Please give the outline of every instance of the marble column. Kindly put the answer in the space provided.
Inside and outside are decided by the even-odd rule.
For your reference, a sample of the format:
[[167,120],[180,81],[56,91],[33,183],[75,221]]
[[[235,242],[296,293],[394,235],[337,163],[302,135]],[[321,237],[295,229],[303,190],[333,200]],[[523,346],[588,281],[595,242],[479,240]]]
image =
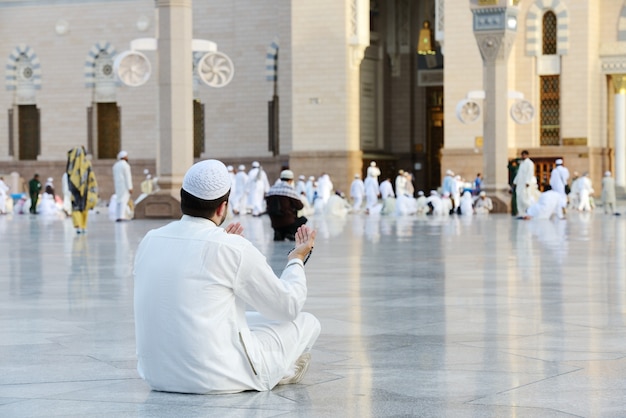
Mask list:
[[192,0],[157,0],[158,16],[158,64],[159,106],[159,142],[157,160],[157,171],[161,188],[171,190],[172,195],[178,198],[182,179],[186,171],[193,163],[193,91],[192,68]]
[[483,62],[483,88],[485,92],[483,119],[483,170],[485,181],[483,188],[494,199],[498,200],[508,208],[510,204],[507,163],[508,159],[509,135],[508,93],[509,89],[508,70],[508,58],[515,38],[517,25],[517,7],[507,6],[507,0],[491,0],[488,6],[482,6],[487,2],[477,2],[477,0],[470,0],[470,5],[473,15],[473,29]]
[[180,189],[185,172],[193,163],[193,90],[192,67],[192,0],[156,0],[158,15],[158,54],[159,135],[157,149],[157,174],[161,191],[147,197],[139,203],[135,209],[135,218],[177,218],[181,216],[180,205]]
[[626,185],[626,74],[614,74],[611,76],[613,82],[615,95],[614,98],[614,126],[615,130],[614,144],[615,160],[614,158],[615,182],[619,190],[623,192]]

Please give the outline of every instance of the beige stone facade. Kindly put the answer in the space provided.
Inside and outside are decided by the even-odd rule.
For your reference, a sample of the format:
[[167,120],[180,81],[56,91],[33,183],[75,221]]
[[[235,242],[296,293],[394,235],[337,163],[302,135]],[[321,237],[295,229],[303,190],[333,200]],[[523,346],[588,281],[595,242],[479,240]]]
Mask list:
[[[312,2],[239,0],[233,1],[196,0],[192,2],[192,38],[212,41],[233,60],[235,75],[230,85],[213,89],[194,78],[193,98],[204,105],[202,119],[204,139],[200,158],[217,158],[234,165],[260,160],[272,178],[288,163],[297,173],[316,176],[328,171],[338,189],[346,192],[353,175],[375,159],[389,177],[401,169],[413,172],[417,190],[437,187],[445,170],[450,168],[470,181],[477,172],[485,172],[483,114],[473,123],[462,123],[456,116],[458,103],[484,88],[483,63],[474,35],[474,17],[468,0],[317,0]],[[64,1],[60,0],[0,0],[0,50],[7,62],[4,93],[0,95],[0,105],[8,116],[0,117],[0,173],[16,169],[27,179],[36,168],[42,176],[60,178],[68,148],[85,144],[98,167],[112,166],[113,158],[98,155],[106,149],[99,141],[98,121],[87,109],[101,103],[113,103],[119,107],[119,143],[114,146],[127,150],[137,167],[157,168],[160,119],[158,51],[143,51],[153,67],[150,79],[141,87],[126,87],[102,73],[101,60],[128,50],[133,39],[157,37],[157,12],[153,0]],[[505,134],[506,154],[502,166],[528,148],[532,157],[551,161],[561,156],[571,171],[589,171],[598,192],[602,172],[615,169],[616,130],[621,142],[619,120],[625,119],[610,75],[626,73],[626,26],[623,0],[521,0],[517,6],[517,33],[505,68],[508,90],[530,102],[536,114],[529,124],[518,124],[509,118]],[[541,145],[541,74],[560,75],[559,145]],[[276,93],[280,99],[279,127],[280,153],[268,149],[268,103],[274,94],[274,82],[266,80],[268,47],[274,42],[278,43]],[[24,160],[20,140],[20,112],[34,104],[39,114],[39,143],[35,160]],[[536,45],[542,42],[541,19],[547,10],[556,13],[558,25],[558,59],[544,58]],[[419,32],[425,20],[430,21],[438,41],[435,56],[419,56],[415,53]],[[110,180],[102,179],[101,199],[108,199]],[[507,107],[516,103],[505,91],[498,91]],[[25,80],[20,72],[27,60],[33,73]],[[142,171],[135,170],[138,188]]]

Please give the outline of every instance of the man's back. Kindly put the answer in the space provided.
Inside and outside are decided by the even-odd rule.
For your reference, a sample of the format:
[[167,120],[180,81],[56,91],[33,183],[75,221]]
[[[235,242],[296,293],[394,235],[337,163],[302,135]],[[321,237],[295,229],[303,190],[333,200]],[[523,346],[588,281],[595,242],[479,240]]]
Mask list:
[[267,317],[280,320],[291,320],[297,315],[306,297],[306,286],[303,272],[292,282],[278,280],[263,256],[245,238],[227,233],[212,222],[202,218],[184,216],[181,220],[149,232],[139,246],[135,261],[135,318],[139,374],[156,390],[189,393],[229,393],[252,389],[267,390],[266,384],[257,377],[261,362],[257,345],[251,339],[245,316],[246,303]]

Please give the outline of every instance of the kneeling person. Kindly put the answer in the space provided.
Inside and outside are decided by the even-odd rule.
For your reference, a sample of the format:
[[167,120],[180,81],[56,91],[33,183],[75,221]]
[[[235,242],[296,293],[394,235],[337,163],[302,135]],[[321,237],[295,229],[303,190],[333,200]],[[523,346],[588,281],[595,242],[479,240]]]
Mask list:
[[[137,250],[134,269],[134,307],[139,375],[155,390],[171,392],[203,394],[239,392],[249,390],[266,391],[278,384],[299,383],[308,367],[311,348],[320,333],[320,323],[312,314],[300,312],[306,300],[307,286],[303,261],[313,248],[316,232],[303,225],[295,234],[295,249],[288,255],[286,265],[279,279],[274,273],[263,255],[247,240],[241,236],[243,229],[238,222],[219,228],[226,217],[231,180],[224,164],[216,160],[206,160],[193,165],[184,176],[181,197],[182,219],[146,233]],[[246,306],[253,308],[257,312],[246,312]]]
[[293,186],[294,180],[294,173],[290,170],[282,170],[280,177],[280,182],[271,187],[268,192],[266,197],[267,205],[267,212],[271,220],[271,225],[274,230],[274,241],[282,241],[286,238],[292,241],[295,239],[295,233],[299,227],[307,222],[307,217],[297,217],[297,211],[303,209],[303,203],[295,191]]

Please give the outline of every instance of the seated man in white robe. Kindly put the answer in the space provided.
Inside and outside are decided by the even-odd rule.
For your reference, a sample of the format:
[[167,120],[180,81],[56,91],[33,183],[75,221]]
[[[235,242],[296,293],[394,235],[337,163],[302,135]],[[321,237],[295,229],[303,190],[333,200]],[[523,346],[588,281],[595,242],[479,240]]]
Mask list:
[[[427,204],[431,210],[426,213],[430,215],[440,216],[449,213],[444,212],[444,208],[442,200],[438,194],[436,190],[432,190],[429,197],[427,199]],[[450,206],[451,208],[451,203]]]
[[[291,384],[300,382],[308,368],[311,348],[320,333],[320,322],[312,315],[301,311],[306,300],[307,286],[304,263],[313,249],[316,232],[303,225],[296,232],[295,247],[289,254],[281,277],[277,277],[263,255],[242,235],[243,229],[239,223],[233,223],[224,228],[220,228],[226,217],[231,180],[224,164],[216,160],[204,160],[193,165],[184,176],[181,192],[182,219],[146,233],[137,250],[134,268],[134,306],[138,371],[153,390],[183,393],[206,394],[233,393],[250,390],[268,391],[278,384]],[[246,312],[246,306],[253,308],[257,312]]]
[[554,216],[560,219],[564,219],[564,215],[562,201],[562,194],[552,190],[548,190],[542,193],[537,203],[534,204],[527,209],[525,215],[520,217],[527,220],[532,219],[550,219]]
[[428,213],[429,210],[427,198],[425,196],[424,192],[420,190],[418,193],[418,197],[416,201],[416,213],[419,215]]
[[476,214],[487,214],[493,210],[493,203],[491,199],[487,196],[485,191],[481,191],[478,198],[474,201],[474,209]]

